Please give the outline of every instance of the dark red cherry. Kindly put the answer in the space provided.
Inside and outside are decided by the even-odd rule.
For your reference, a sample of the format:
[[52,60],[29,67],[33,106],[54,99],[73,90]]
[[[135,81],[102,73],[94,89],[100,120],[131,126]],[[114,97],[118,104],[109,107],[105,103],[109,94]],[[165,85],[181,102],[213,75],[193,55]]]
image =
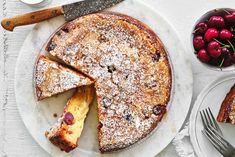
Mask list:
[[222,48],[221,51],[221,55],[226,56],[229,54],[230,54],[230,50],[227,48]]
[[205,46],[205,43],[202,36],[196,36],[193,41],[194,48],[197,50],[199,50]]
[[234,65],[235,63],[235,56],[233,54],[232,56],[232,61]]
[[217,38],[219,36],[219,32],[214,28],[209,28],[206,32],[204,36],[204,39],[208,42],[212,41],[214,39],[212,38]]
[[201,33],[199,34],[204,34],[208,28],[207,24],[203,22],[201,22],[197,24],[196,27],[196,32]]
[[232,63],[235,63],[235,55],[234,55],[230,53],[227,55],[229,57]]
[[220,32],[219,37],[220,35],[220,39],[224,40],[228,40],[231,39],[232,35],[232,34],[229,30],[225,29],[222,29]]
[[225,22],[223,18],[224,17],[218,16],[212,16],[209,20],[208,24],[209,24],[210,27],[217,28],[223,28],[225,26]]
[[68,112],[66,114],[65,112],[64,118],[64,122],[68,125],[72,125],[74,122],[74,117],[72,113]]
[[230,14],[225,15],[225,20],[230,23],[235,23],[235,12],[233,12]]
[[230,66],[233,62],[234,59],[233,58],[231,54],[229,53],[228,55],[224,57],[224,59],[223,66],[226,67]]
[[217,58],[218,57],[221,55],[221,48],[219,43],[215,41],[211,41],[208,45],[207,50],[211,57]]
[[226,67],[230,66],[231,64],[231,60],[227,59],[225,59],[223,63],[223,66]]
[[210,60],[210,56],[208,54],[205,49],[200,49],[202,50],[198,51],[197,57],[203,62],[208,62]]

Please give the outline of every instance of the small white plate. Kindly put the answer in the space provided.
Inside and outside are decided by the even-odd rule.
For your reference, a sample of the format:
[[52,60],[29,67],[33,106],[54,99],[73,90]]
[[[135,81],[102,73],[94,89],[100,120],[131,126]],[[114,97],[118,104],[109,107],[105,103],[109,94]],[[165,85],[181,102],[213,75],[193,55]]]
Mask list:
[[[214,81],[203,90],[199,95],[195,103],[191,114],[190,121],[190,133],[191,141],[195,150],[195,151],[199,157],[222,157],[217,150],[213,147],[202,133],[203,126],[199,112],[203,109],[210,107],[215,118],[217,117],[220,107],[226,95],[230,90],[231,88],[235,83],[235,76],[234,74],[232,75],[226,75],[217,79]],[[231,144],[235,146],[235,125],[218,123],[225,137]]]

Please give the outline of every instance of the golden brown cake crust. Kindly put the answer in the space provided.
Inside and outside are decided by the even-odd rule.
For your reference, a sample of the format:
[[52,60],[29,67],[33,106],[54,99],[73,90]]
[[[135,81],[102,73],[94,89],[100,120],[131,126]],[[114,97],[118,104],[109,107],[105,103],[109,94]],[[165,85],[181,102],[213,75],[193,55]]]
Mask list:
[[233,86],[229,92],[226,96],[222,103],[220,110],[218,114],[217,119],[218,122],[229,123],[235,124],[235,85],[233,85]]
[[38,58],[36,66],[35,78],[35,82],[36,94],[38,100],[41,100],[66,91],[77,87],[86,85],[90,85],[94,83],[94,81],[87,77],[83,74],[77,72],[67,68],[54,61],[51,60],[47,57],[42,55]]
[[166,51],[162,43],[154,32],[149,27],[137,20],[131,17],[117,13],[109,12],[101,12],[84,16],[65,24],[62,28],[59,29],[51,39],[47,46],[47,51],[54,56],[83,73],[95,79],[95,85],[98,105],[99,131],[99,137],[100,151],[105,152],[122,149],[137,142],[147,136],[159,123],[167,110],[167,105],[170,99],[172,79],[171,68]]
[[59,131],[58,132],[58,133],[48,139],[54,144],[54,145],[61,149],[61,151],[69,152],[77,147],[78,146],[74,144],[69,141],[63,136],[64,132],[63,130]]
[[[80,138],[83,128],[85,119],[87,114],[89,110],[89,106],[92,102],[94,98],[94,91],[95,91],[93,86],[83,86],[85,87],[80,87],[68,101],[64,109],[64,111],[63,115],[59,118],[58,122],[53,126],[47,134],[47,136],[52,143],[63,151],[68,152],[69,152],[77,147],[79,138]],[[66,114],[69,113],[74,117],[73,123],[69,124],[66,123]]]

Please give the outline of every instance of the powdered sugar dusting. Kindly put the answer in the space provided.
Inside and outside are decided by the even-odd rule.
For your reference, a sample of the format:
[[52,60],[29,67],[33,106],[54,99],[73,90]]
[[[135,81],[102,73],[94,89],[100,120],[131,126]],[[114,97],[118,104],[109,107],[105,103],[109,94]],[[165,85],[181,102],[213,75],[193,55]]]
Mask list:
[[234,99],[231,105],[231,112],[229,113],[229,117],[231,121],[232,124],[235,124],[235,99]]
[[[145,136],[155,128],[157,124],[161,119],[164,113],[159,114],[153,113],[153,107],[160,105],[166,106],[169,100],[171,88],[171,74],[166,52],[154,33],[148,32],[144,25],[138,22],[134,19],[116,14],[104,13],[98,13],[82,17],[69,23],[63,27],[71,28],[68,33],[57,33],[51,40],[48,47],[52,44],[57,46],[48,52],[54,56],[57,57],[78,70],[90,76],[96,80],[95,84],[97,96],[99,121],[102,125],[99,131],[99,138],[101,151],[108,151],[123,148],[138,141]],[[67,45],[74,48],[68,51]]]
[[73,71],[67,68],[63,67],[56,62],[52,61],[47,58],[43,56],[41,56],[38,61],[37,64],[36,68],[35,81],[37,89],[37,95],[38,99],[40,99],[54,95],[65,91],[79,86],[92,84],[92,80],[91,80],[83,75]]

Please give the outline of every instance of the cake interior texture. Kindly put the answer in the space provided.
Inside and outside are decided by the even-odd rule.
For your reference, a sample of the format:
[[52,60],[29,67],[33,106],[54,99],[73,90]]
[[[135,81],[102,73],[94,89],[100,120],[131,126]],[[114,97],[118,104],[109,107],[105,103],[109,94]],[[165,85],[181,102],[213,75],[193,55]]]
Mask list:
[[219,122],[235,124],[235,85],[233,85],[233,87],[231,89],[227,94],[225,98],[222,103],[219,113],[217,117],[217,121]]
[[95,90],[93,86],[85,86],[77,89],[77,90],[74,94],[68,101],[64,109],[64,113],[63,114],[55,125],[52,127],[47,136],[52,143],[57,146],[62,150],[68,152],[72,150],[77,147],[79,138],[80,138],[83,128],[85,119],[89,110],[89,106],[92,102],[94,97],[94,92]]

